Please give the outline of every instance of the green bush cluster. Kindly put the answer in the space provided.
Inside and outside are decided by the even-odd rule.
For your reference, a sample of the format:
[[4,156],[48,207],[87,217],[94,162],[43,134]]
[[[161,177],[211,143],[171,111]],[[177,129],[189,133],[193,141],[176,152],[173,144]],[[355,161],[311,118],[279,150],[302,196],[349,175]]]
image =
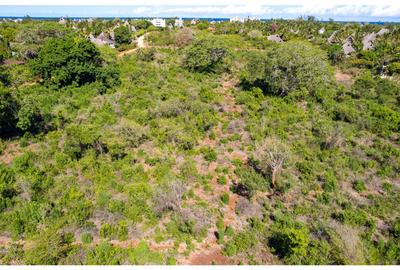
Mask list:
[[215,72],[223,61],[227,54],[227,49],[214,43],[210,40],[199,39],[195,41],[186,49],[186,53],[183,62],[184,67],[192,71],[201,72]]

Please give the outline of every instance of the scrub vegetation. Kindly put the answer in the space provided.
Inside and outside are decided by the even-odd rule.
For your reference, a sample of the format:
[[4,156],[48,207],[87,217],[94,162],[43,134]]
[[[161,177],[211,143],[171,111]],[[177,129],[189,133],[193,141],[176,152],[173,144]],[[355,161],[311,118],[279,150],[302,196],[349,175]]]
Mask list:
[[[204,20],[181,28],[157,28],[144,20],[132,20],[128,27],[119,19],[59,23],[26,19],[21,22],[1,22],[0,30],[0,264],[371,264],[400,264],[400,83],[400,29],[398,25],[346,24],[308,19],[237,23],[224,22],[212,24]],[[116,48],[92,43],[87,36],[106,32],[114,28]],[[377,36],[372,49],[363,51],[362,40],[365,34],[387,29],[387,33]],[[342,44],[351,35],[355,52],[344,55]],[[283,42],[267,40],[269,35],[278,35]]]

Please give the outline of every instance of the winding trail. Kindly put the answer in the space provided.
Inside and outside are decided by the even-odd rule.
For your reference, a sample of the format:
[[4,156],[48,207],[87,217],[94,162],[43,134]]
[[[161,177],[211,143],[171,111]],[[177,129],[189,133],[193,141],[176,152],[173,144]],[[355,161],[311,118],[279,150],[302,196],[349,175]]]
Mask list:
[[118,57],[120,58],[133,53],[137,51],[138,49],[143,48],[147,48],[148,46],[148,45],[145,39],[147,37],[148,33],[147,33],[143,35],[139,37],[138,36],[136,43],[137,43],[137,47],[135,48],[120,52],[119,54],[118,52]]

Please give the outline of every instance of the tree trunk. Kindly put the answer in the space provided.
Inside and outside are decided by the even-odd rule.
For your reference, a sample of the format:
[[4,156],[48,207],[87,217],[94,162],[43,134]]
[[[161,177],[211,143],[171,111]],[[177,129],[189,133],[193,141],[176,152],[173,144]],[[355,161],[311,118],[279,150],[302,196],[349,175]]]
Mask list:
[[276,169],[273,169],[272,172],[272,188],[276,187],[275,186],[276,176]]

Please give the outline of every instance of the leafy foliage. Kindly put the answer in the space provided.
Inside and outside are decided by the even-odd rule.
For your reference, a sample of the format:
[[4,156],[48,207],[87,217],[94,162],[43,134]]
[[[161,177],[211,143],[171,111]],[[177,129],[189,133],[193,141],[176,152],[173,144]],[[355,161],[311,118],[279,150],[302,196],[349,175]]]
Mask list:
[[203,72],[212,72],[216,71],[218,65],[222,63],[222,61],[225,57],[227,55],[227,51],[224,47],[220,46],[209,40],[197,39],[194,43],[186,49],[186,54],[183,63],[184,67],[192,71]]
[[117,47],[123,45],[123,44],[127,44],[131,42],[131,34],[129,28],[125,26],[121,26],[115,29],[114,30],[115,39],[116,45]]
[[38,53],[38,57],[31,62],[32,73],[41,77],[45,83],[59,87],[61,87],[73,84],[77,85],[81,85],[95,81],[98,73],[101,72],[102,61],[99,50],[91,43],[88,40],[80,39],[69,38],[57,39],[49,39],[39,51]]

